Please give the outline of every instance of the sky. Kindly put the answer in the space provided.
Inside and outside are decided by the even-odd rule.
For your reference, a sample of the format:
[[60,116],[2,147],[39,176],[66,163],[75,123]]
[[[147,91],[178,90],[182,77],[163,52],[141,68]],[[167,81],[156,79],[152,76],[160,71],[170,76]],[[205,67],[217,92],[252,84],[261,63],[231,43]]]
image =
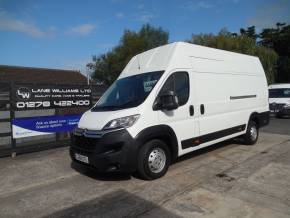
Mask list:
[[121,36],[125,29],[138,31],[142,25],[148,23],[154,26],[160,27],[169,32],[169,42],[182,41],[190,38],[192,34],[207,33],[217,33],[224,27],[233,32],[238,32],[240,28],[255,25],[258,30],[273,26],[278,22],[290,23],[290,0],[219,0],[213,1],[207,0],[83,0],[0,0],[0,64],[8,65],[79,70],[86,75],[86,65],[91,59],[93,55],[99,55],[108,51],[118,44]]

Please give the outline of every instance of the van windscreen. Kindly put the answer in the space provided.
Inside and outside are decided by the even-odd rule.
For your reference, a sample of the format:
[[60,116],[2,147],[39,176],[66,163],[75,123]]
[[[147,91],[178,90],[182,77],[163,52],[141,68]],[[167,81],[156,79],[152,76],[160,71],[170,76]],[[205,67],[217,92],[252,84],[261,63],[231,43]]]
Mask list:
[[164,71],[157,71],[153,72],[146,73],[138,74],[116,80],[103,95],[97,103],[90,111],[99,111],[118,110],[128,108],[135,107],[143,103],[162,75]]
[[290,98],[290,88],[278,88],[276,89],[269,89],[269,98]]

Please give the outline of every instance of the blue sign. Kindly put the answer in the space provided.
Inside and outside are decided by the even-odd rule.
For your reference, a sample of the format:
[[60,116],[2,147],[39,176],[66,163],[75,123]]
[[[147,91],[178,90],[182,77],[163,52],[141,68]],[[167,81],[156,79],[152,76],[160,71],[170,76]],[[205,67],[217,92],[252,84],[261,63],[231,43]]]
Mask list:
[[46,116],[30,118],[23,118],[13,119],[12,121],[13,133],[13,137],[15,138],[19,138],[32,136],[49,134],[53,133],[64,132],[71,132],[77,125],[80,119],[81,115],[66,115],[62,116]]

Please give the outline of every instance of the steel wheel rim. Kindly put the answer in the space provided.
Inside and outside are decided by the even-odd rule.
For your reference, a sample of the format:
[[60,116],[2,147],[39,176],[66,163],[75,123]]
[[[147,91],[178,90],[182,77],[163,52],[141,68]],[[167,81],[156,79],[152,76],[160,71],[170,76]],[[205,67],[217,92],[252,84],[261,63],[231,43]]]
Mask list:
[[258,132],[257,134],[257,128],[254,126],[252,126],[250,130],[250,132],[251,140],[254,141],[256,140]]
[[154,148],[150,153],[148,159],[148,165],[151,172],[155,173],[159,173],[164,169],[166,162],[166,158],[165,151],[163,149],[159,148]]

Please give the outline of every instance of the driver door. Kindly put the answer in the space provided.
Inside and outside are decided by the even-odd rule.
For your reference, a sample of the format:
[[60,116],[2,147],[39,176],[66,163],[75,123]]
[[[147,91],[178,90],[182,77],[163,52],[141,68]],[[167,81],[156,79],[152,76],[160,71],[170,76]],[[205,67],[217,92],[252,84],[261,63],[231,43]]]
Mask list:
[[170,126],[174,131],[177,137],[179,146],[179,155],[187,152],[182,152],[183,148],[182,149],[181,143],[183,140],[187,140],[194,137],[196,132],[196,129],[194,125],[194,109],[192,100],[190,83],[191,79],[189,73],[185,71],[178,71],[171,73],[165,81],[162,87],[159,92],[158,96],[167,91],[173,91],[176,95],[178,99],[178,103],[179,107],[173,110],[158,110],[158,117],[160,124],[164,124]]

